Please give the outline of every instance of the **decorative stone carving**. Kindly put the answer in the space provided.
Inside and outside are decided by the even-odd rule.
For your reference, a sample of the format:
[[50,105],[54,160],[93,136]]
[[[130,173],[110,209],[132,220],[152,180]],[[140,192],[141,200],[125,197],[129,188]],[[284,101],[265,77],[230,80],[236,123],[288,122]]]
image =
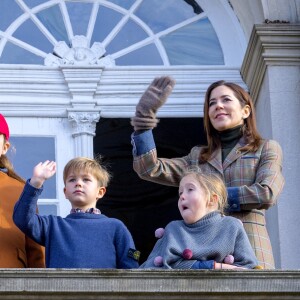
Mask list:
[[94,136],[95,135],[96,125],[100,118],[100,113],[98,112],[69,112],[68,117],[69,121],[72,123],[73,131],[73,136],[77,136],[79,135],[86,134]]
[[96,124],[100,118],[100,112],[94,112],[88,111],[84,112],[80,111],[73,111],[68,113],[68,118],[73,127],[73,131],[72,136],[74,139],[75,155],[78,156],[93,157],[93,137],[95,136]]
[[44,64],[47,66],[75,65],[98,65],[101,67],[114,66],[115,62],[113,58],[109,55],[105,56],[106,51],[103,45],[99,42],[94,43],[90,49],[88,46],[88,39],[84,36],[75,36],[71,41],[71,47],[68,47],[65,41],[61,41],[56,44],[54,48],[53,53],[49,53],[44,60]]

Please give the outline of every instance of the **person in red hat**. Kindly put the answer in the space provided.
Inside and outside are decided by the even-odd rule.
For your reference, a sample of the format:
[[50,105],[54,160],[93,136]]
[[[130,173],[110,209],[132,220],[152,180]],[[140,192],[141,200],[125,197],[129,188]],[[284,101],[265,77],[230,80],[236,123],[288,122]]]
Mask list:
[[10,147],[9,136],[9,128],[4,116],[0,113],[0,225],[0,268],[45,268],[44,248],[25,236],[15,225],[12,219],[13,210],[15,204],[19,198],[24,186],[25,181],[15,172],[11,163],[7,157],[6,154]]

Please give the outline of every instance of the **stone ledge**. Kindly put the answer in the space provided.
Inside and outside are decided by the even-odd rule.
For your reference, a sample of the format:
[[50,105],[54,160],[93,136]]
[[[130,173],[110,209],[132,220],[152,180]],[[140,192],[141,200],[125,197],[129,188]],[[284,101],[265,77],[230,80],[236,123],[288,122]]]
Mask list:
[[231,270],[119,270],[94,269],[0,269],[0,299],[86,299],[165,299],[228,299],[232,300],[237,299],[300,299],[300,271],[293,271],[276,270],[272,271],[258,270],[235,271]]
[[267,66],[289,66],[300,65],[300,24],[256,24],[253,28],[245,55],[241,68],[241,73],[242,77],[249,88],[253,101],[256,102]]

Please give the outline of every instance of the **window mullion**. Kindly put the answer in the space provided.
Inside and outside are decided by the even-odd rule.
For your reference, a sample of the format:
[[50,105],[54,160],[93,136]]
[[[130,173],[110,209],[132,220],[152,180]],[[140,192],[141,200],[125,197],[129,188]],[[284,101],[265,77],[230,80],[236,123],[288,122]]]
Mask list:
[[73,31],[69,16],[67,8],[65,2],[61,2],[60,5],[61,12],[63,16],[63,20],[66,28],[66,30],[70,41],[74,36]]
[[164,36],[179,29],[196,21],[202,19],[206,17],[206,15],[205,13],[201,13],[201,14],[196,16],[192,18],[187,19],[187,20],[177,24],[164,30],[157,33],[156,35],[158,38],[162,36]]
[[33,46],[29,45],[29,44],[11,36],[8,36],[7,38],[7,42],[8,41],[30,52],[38,56],[45,58],[47,55],[48,54],[44,52],[39,49],[38,49]]
[[99,3],[95,2],[93,6],[91,14],[90,19],[87,30],[86,36],[89,42],[90,45],[90,43],[92,36],[94,28],[96,21],[99,8]]

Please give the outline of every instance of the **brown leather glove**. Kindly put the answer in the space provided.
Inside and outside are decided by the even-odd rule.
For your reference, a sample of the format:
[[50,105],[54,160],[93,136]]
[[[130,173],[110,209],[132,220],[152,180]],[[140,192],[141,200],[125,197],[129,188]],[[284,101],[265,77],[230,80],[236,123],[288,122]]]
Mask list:
[[172,91],[175,84],[175,80],[167,75],[162,77],[158,77],[154,79],[142,96],[139,102],[136,107],[136,111],[135,116],[131,120],[131,124],[134,128],[135,131],[145,130],[152,129],[158,125],[156,124],[160,121],[156,117],[156,113],[159,108],[165,103],[168,97]]

